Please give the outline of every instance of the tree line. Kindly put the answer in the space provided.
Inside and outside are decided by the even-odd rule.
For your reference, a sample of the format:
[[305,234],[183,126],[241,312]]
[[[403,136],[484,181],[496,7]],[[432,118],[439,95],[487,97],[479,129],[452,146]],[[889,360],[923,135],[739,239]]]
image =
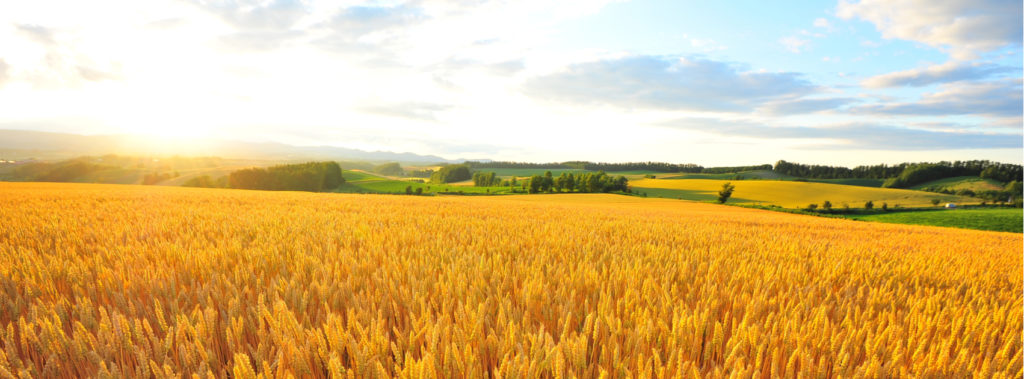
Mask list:
[[517,169],[603,171],[609,172],[632,171],[647,171],[667,173],[705,173],[714,174],[761,170],[772,170],[772,165],[768,164],[744,166],[714,167],[704,167],[696,164],[686,163],[682,164],[659,162],[650,162],[603,163],[584,161],[575,161],[539,163],[500,161],[486,162],[468,161],[464,163],[472,169]]
[[884,187],[903,188],[933,180],[959,176],[976,176],[1006,183],[1016,180],[1020,181],[1024,172],[1021,165],[995,162],[984,160],[958,161],[942,161],[934,163],[903,163],[892,165],[883,164],[877,165],[864,165],[851,168],[839,166],[811,165],[788,162],[781,160],[773,166],[773,171],[780,174],[806,178],[821,179],[886,179],[892,181],[887,181]]
[[473,169],[510,169],[565,170],[608,171],[640,171],[700,173],[703,167],[693,164],[678,164],[659,162],[602,163],[584,161],[576,161],[541,163],[498,161],[488,162],[468,161],[464,163]]
[[266,168],[251,168],[234,171],[228,175],[228,185],[232,188],[242,189],[310,191],[317,192],[335,189],[344,183],[341,167],[335,162],[310,162],[299,164],[279,165]]
[[499,177],[497,177],[495,172],[473,172],[472,178],[474,186],[483,187],[490,187],[497,186],[501,185],[502,181]]
[[[628,179],[623,176],[611,176],[602,171],[594,173],[574,173],[564,172],[555,178],[550,170],[543,175],[537,174],[518,182],[514,176],[508,180],[501,180],[497,178],[494,172],[483,173],[479,172],[474,177],[474,183],[479,186],[492,186],[496,184],[503,186],[514,187],[518,185],[525,191],[532,194],[537,193],[592,193],[629,192]],[[476,184],[476,179],[480,179],[480,184]]]
[[470,166],[466,164],[461,164],[457,165],[446,165],[431,173],[430,182],[439,184],[457,182],[471,179],[472,175],[470,170]]
[[772,170],[773,166],[770,164],[762,164],[764,165],[741,166],[714,167],[704,168],[700,173],[712,174],[735,173],[746,171],[768,170]]

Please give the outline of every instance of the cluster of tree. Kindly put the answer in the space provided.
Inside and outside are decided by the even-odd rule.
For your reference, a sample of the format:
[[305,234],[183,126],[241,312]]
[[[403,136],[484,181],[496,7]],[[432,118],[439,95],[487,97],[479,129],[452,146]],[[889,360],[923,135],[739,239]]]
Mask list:
[[430,182],[439,184],[457,182],[471,179],[472,176],[469,165],[463,164],[457,165],[449,165],[443,166],[439,169],[431,174],[430,178]]
[[474,186],[483,187],[499,186],[503,183],[501,179],[497,177],[495,172],[473,172],[472,178]]
[[836,166],[810,165],[788,162],[781,160],[775,164],[773,170],[778,173],[797,177],[821,179],[845,179],[849,178],[870,179],[894,179],[886,186],[897,188],[911,186],[932,180],[960,176],[977,176],[996,180],[1005,183],[1015,180],[1021,180],[1024,175],[1024,170],[1021,165],[1003,163],[981,160],[928,163],[902,163],[894,165],[882,164],[878,165],[858,166],[851,169],[846,167]]
[[958,161],[952,164],[948,162],[913,164],[907,165],[899,175],[886,180],[882,187],[893,188],[904,188],[935,180],[960,176],[978,176],[982,178],[995,180],[1004,183],[1022,180],[1022,166],[1018,165],[999,163],[987,161],[972,161],[962,162]]
[[8,179],[22,181],[65,182],[81,181],[84,176],[107,170],[116,170],[117,167],[104,164],[91,163],[89,158],[79,158],[66,161],[51,163],[43,162],[29,163],[17,168],[10,174]]
[[266,168],[252,168],[235,171],[229,174],[228,181],[230,187],[241,189],[310,191],[316,192],[334,189],[345,183],[340,166],[335,162],[310,162],[308,163],[273,166]]
[[613,172],[626,171],[648,171],[668,173],[705,173],[714,174],[761,170],[772,170],[772,164],[744,166],[720,167],[705,167],[694,164],[680,164],[660,162],[603,163],[584,161],[574,161],[543,163],[514,162],[504,161],[487,162],[467,161],[466,165],[473,169],[514,169],[577,170]]
[[413,170],[406,173],[407,176],[418,178],[425,178],[423,179],[431,178],[434,172],[434,170],[430,169],[425,169],[423,170]]
[[184,182],[181,186],[189,187],[212,188],[228,188],[228,177],[224,176],[214,179],[208,175],[203,175],[201,176],[194,177]]
[[143,185],[151,185],[171,179],[179,176],[180,175],[176,172],[172,173],[152,173],[144,175],[142,182]]
[[714,167],[704,168],[700,173],[715,174],[732,173],[736,173],[745,171],[768,170],[772,170],[773,168],[771,164],[765,164],[761,165],[743,166],[719,167]]
[[418,187],[414,189],[413,188],[412,186],[407,186],[405,189],[405,194],[408,195],[422,195],[423,193],[423,189],[422,187]]
[[788,162],[781,160],[774,165],[773,171],[777,173],[787,175],[805,178],[826,179],[842,179],[851,178],[874,179],[885,179],[899,175],[908,164],[904,163],[898,165],[890,166],[885,164],[869,166],[858,166],[852,169],[840,166],[811,165]]
[[528,189],[529,193],[556,192],[603,193],[619,191],[629,193],[628,180],[622,175],[614,177],[607,175],[603,170],[596,173],[583,173],[577,174],[563,173],[556,178],[548,170],[544,175],[534,175],[522,183],[523,187]]
[[402,176],[405,174],[404,170],[399,163],[395,162],[385,163],[380,165],[374,166],[372,171],[379,174],[389,176]]
[[617,163],[600,163],[585,161],[575,161],[544,163],[512,162],[504,161],[486,162],[468,161],[464,163],[474,169],[514,169],[577,170],[600,171],[636,171],[673,172],[700,173],[703,167],[693,164],[676,164],[660,162],[639,162]]

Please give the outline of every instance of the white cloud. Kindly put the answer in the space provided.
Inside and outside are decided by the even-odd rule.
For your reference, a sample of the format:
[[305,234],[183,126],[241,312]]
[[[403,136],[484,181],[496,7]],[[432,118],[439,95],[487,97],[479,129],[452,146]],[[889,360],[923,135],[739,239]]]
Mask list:
[[881,104],[868,104],[853,108],[853,112],[858,113],[882,115],[908,115],[931,116],[970,115],[998,118],[1013,118],[1019,120],[1024,112],[1022,93],[1022,82],[1020,78],[1014,78],[988,82],[963,82],[943,84],[939,91],[923,94],[919,100],[911,102],[901,102],[891,101]]
[[795,98],[819,89],[796,73],[750,72],[728,63],[699,58],[686,57],[675,59],[652,56],[631,56],[623,58],[580,63],[572,65],[561,71],[533,78],[526,82],[525,89],[530,96],[580,104],[610,105],[620,107],[630,107],[719,111],[746,111],[766,101]]
[[1002,74],[1012,74],[1020,72],[1019,68],[1014,68],[988,63],[966,63],[953,61],[937,65],[931,65],[926,67],[890,73],[871,77],[861,82],[864,87],[873,88],[880,88],[904,86],[924,86],[939,83],[944,83],[960,81],[975,81]]
[[1018,0],[862,0],[855,2],[839,0],[836,13],[840,18],[847,19],[859,18],[874,24],[884,37],[914,41],[949,50],[957,59],[971,59],[979,53],[995,50],[1007,46],[1020,46],[1022,37],[1022,2]]
[[833,30],[833,26],[831,24],[827,19],[823,18],[816,18],[813,22],[813,26],[824,29],[828,31],[832,31]]
[[807,50],[810,41],[793,36],[781,38],[779,41],[784,47],[787,50],[794,53],[800,53]]

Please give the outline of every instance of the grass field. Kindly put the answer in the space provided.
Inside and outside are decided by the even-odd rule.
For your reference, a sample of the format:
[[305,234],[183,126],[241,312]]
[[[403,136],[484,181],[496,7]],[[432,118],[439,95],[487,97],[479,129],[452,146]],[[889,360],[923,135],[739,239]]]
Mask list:
[[966,209],[923,211],[915,211],[897,212],[869,215],[852,215],[847,218],[878,222],[907,224],[939,226],[1021,233],[1024,228],[1024,214],[1021,209],[1004,209]]
[[860,179],[853,178],[849,179],[809,179],[806,181],[813,182],[845,185],[858,186],[880,188],[885,180],[883,179]]
[[953,191],[964,189],[973,191],[992,190],[1003,190],[1003,185],[997,181],[990,179],[985,179],[975,176],[963,176],[948,178],[927,182],[910,188],[915,189],[933,188],[946,189]]
[[336,191],[343,193],[393,194],[404,194],[407,187],[411,187],[414,192],[417,188],[421,188],[424,194],[444,194],[448,193],[459,194],[499,194],[512,193],[508,187],[479,187],[471,186],[472,182],[467,183],[453,183],[440,185],[429,183],[419,183],[412,180],[396,180],[361,171],[345,170],[342,175],[347,181]]
[[1016,234],[828,219],[698,203],[608,195],[543,195],[487,197],[418,197],[78,184],[0,183],[0,377],[401,377],[405,378],[562,377],[1020,377],[1022,370],[1022,238]]
[[[776,205],[789,208],[804,207],[811,203],[820,204],[826,200],[831,202],[837,208],[846,203],[855,208],[863,207],[865,201],[872,201],[879,207],[884,202],[891,206],[916,207],[931,206],[931,199],[938,199],[943,203],[951,202],[963,204],[980,202],[975,199],[957,196],[911,190],[876,188],[823,183],[767,180],[747,180],[745,181],[731,181],[736,188],[729,202],[769,205]],[[700,201],[712,201],[717,198],[717,194],[725,180],[689,179],[644,179],[629,182],[635,191],[643,192],[651,196]]]

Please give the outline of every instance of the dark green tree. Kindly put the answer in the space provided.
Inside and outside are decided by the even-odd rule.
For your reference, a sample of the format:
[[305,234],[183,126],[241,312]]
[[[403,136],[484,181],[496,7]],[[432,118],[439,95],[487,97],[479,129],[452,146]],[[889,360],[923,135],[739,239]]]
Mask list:
[[529,192],[531,194],[540,192],[544,181],[544,177],[540,175],[532,175],[529,180]]
[[718,193],[718,197],[717,201],[721,204],[724,204],[732,195],[734,191],[735,187],[729,181],[723,184],[721,189]]

